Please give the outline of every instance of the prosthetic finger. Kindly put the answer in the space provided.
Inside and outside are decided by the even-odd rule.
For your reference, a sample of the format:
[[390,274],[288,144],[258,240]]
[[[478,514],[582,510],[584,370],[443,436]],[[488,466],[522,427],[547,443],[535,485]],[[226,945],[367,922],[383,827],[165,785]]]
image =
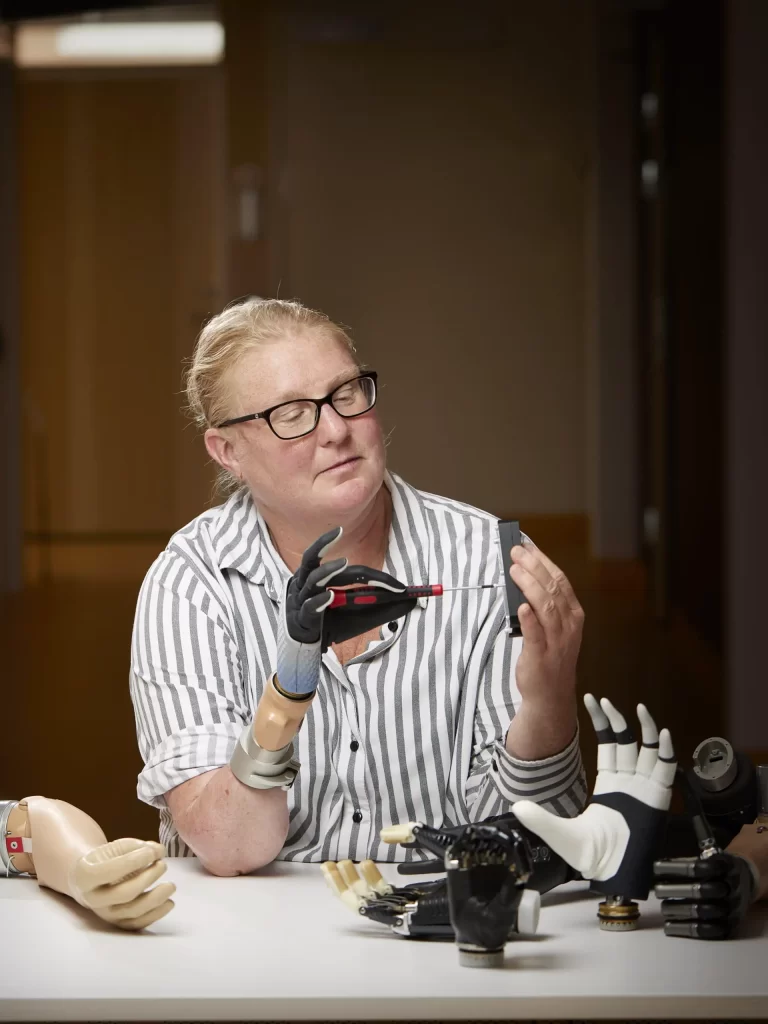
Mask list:
[[677,763],[669,730],[665,728],[659,733],[659,749],[657,762],[652,772],[651,780],[666,788],[671,788],[674,782]]
[[136,922],[165,903],[176,890],[174,883],[162,883],[152,889],[143,893],[131,902],[103,908],[95,911],[99,917],[121,927],[136,928]]
[[369,898],[373,893],[364,878],[360,876],[354,863],[349,858],[336,863],[337,868],[343,880],[350,889],[357,895],[364,899]]
[[149,911],[137,918],[128,920],[113,922],[123,930],[138,931],[148,927],[152,924],[164,917],[173,909],[175,905],[174,901],[170,899],[166,899],[161,905]]
[[317,568],[322,558],[341,537],[343,533],[343,528],[339,526],[327,532],[320,537],[304,551],[301,563],[296,574],[296,584],[300,592],[303,588],[308,575]]
[[[74,881],[80,892],[87,893],[100,886],[113,884],[149,867],[165,854],[164,848],[158,843],[132,839],[121,839],[94,849],[79,860],[74,868]],[[136,844],[135,849],[130,849],[129,844]]]
[[121,838],[110,842],[103,848],[104,854],[108,853],[110,858],[116,858],[139,848],[148,847],[154,851],[158,859],[166,856],[166,851],[164,845],[156,841],[144,840],[132,838]]
[[403,593],[408,586],[386,572],[362,565],[348,565],[336,578],[333,585],[342,586],[357,584],[384,589],[397,593]]
[[165,861],[159,861],[137,874],[116,883],[104,885],[90,891],[84,897],[89,907],[95,910],[107,907],[115,907],[120,904],[127,904],[136,899],[166,872],[167,866]]
[[320,615],[333,601],[334,595],[332,591],[327,589],[308,598],[301,603],[296,614],[297,623],[302,629],[315,632],[320,627]]
[[614,772],[616,767],[616,738],[611,727],[609,720],[592,694],[588,693],[584,695],[584,703],[592,721],[598,743],[597,768],[598,772]]
[[383,877],[373,861],[371,860],[365,860],[360,863],[358,870],[365,880],[370,890],[374,893],[381,896],[393,894],[393,887]]
[[636,773],[646,777],[650,777],[658,759],[659,740],[658,731],[654,721],[644,704],[637,704],[637,714],[642,728],[642,744],[637,761]]
[[634,774],[637,765],[638,749],[633,733],[628,727],[625,718],[615,707],[609,699],[603,698],[600,703],[603,710],[607,716],[616,739],[616,771]]
[[356,912],[366,901],[351,889],[344,880],[337,866],[334,862],[323,862],[322,867],[323,875],[332,891],[351,909]]
[[388,845],[413,843],[415,840],[414,828],[418,826],[417,822],[406,823],[388,826],[380,830],[380,840]]
[[318,590],[324,588],[346,568],[347,558],[340,558],[320,565],[308,574],[306,581],[297,596],[297,601],[300,606]]

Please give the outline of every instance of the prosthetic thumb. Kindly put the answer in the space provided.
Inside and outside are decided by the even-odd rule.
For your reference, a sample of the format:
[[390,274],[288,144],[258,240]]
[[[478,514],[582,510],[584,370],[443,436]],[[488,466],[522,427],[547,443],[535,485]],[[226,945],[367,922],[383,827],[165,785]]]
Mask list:
[[97,847],[81,858],[73,866],[70,878],[72,894],[79,903],[93,911],[100,918],[124,929],[139,930],[164,916],[174,907],[170,898],[176,887],[169,883],[154,884],[166,870],[163,846],[159,843],[129,838],[123,838]]
[[546,843],[552,850],[563,858],[569,866],[582,873],[589,867],[585,862],[585,846],[582,822],[578,819],[563,818],[528,800],[514,802],[512,810],[522,825],[529,829]]

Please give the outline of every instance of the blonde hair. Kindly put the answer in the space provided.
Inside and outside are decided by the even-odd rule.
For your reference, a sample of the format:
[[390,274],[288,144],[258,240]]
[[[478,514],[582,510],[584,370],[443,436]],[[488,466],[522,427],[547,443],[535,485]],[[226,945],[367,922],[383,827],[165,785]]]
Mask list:
[[[331,339],[341,341],[354,355],[355,347],[345,328],[322,313],[293,300],[269,299],[251,297],[228,304],[223,311],[210,319],[199,334],[185,379],[188,412],[198,428],[204,431],[228,418],[232,411],[227,405],[229,398],[226,387],[226,377],[245,354],[265,344],[308,332],[319,332]],[[241,482],[222,467],[217,477],[216,492],[223,497],[241,488]]]

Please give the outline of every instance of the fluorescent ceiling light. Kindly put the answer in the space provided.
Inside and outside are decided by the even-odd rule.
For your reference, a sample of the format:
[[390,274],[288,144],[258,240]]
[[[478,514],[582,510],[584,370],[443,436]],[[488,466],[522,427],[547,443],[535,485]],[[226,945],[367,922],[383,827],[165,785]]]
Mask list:
[[205,21],[94,23],[47,26],[30,24],[18,26],[15,42],[15,58],[18,65],[27,67],[88,66],[121,66],[184,64],[216,64],[222,60],[224,48],[224,29],[218,21]]

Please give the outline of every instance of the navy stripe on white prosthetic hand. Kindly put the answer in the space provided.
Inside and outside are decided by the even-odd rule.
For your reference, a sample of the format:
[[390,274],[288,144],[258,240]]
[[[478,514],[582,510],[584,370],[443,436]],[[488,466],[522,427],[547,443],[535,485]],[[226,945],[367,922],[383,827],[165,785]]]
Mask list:
[[280,688],[287,692],[310,695],[318,687],[322,654],[321,640],[324,611],[333,600],[334,593],[326,587],[347,567],[347,559],[342,558],[320,565],[321,559],[342,536],[343,527],[336,527],[316,540],[304,553],[298,570],[286,583],[280,609],[277,642],[277,678]]
[[652,883],[653,863],[663,836],[675,778],[676,760],[669,731],[664,729],[659,733],[652,717],[642,703],[636,707],[642,731],[642,745],[640,750],[622,714],[604,697],[599,704],[590,693],[583,698],[598,738],[598,773],[591,801],[583,813],[572,819],[562,818],[529,801],[518,801],[511,808],[522,824],[536,834],[587,880],[591,880],[591,889],[608,894],[621,894],[629,898],[646,899]]

